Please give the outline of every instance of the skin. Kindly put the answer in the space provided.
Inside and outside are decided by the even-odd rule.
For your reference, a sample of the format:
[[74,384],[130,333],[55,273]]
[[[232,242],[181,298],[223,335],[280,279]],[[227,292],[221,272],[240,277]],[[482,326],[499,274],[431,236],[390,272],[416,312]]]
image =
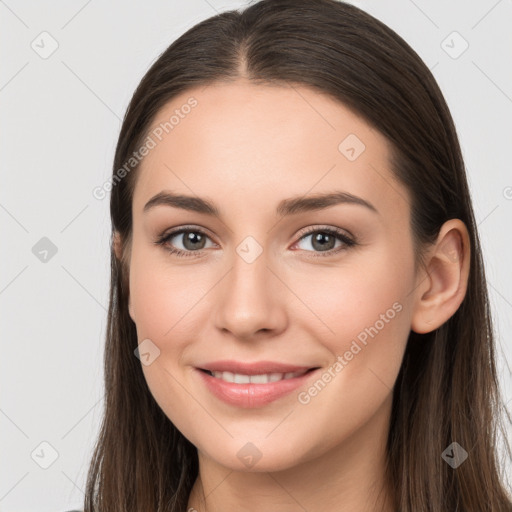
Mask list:
[[[187,507],[200,511],[270,510],[274,512],[339,510],[342,503],[344,512],[396,511],[384,482],[385,445],[389,429],[393,386],[398,376],[410,329],[422,334],[436,329],[456,312],[465,295],[469,268],[469,239],[465,225],[455,218],[443,225],[436,243],[427,249],[425,268],[415,269],[408,191],[395,180],[388,165],[388,140],[339,102],[306,87],[256,85],[243,79],[189,90],[168,103],[156,116],[153,127],[165,121],[193,95],[199,104],[143,159],[133,197],[133,235],[130,251],[130,314],[136,325],[139,342],[149,338],[161,352],[151,365],[141,365],[151,393],[170,420],[198,449],[200,469]],[[358,335],[377,321],[396,302],[402,309],[378,331],[332,380],[306,404],[298,402],[298,393],[308,389],[312,383],[263,407],[245,410],[217,400],[199,379],[193,367],[222,358],[249,361],[271,360],[327,369],[348,350]],[[281,199],[343,190],[372,202],[379,213],[355,204],[340,204],[324,209],[280,218],[274,211]],[[153,244],[159,235],[186,224],[208,233],[202,255],[181,258],[169,253],[166,247]],[[221,212],[221,219],[164,205],[143,213],[145,202],[163,190],[210,199]],[[336,227],[354,236],[359,244],[326,257],[313,244],[313,236],[300,237],[303,227]],[[355,134],[367,148],[352,162],[337,149],[348,134]],[[235,249],[248,236],[253,237],[264,251],[250,264]],[[250,469],[236,454],[250,441],[262,456]],[[167,243],[186,251],[182,234]],[[114,237],[116,256],[121,257],[121,239]],[[344,245],[337,240],[332,252]]]

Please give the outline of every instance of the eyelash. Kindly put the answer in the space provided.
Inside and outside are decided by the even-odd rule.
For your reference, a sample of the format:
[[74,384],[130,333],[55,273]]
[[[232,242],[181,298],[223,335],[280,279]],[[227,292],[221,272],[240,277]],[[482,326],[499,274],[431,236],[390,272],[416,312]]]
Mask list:
[[[355,239],[351,239],[340,230],[335,228],[313,228],[302,233],[297,242],[310,235],[316,233],[326,233],[333,236],[338,240],[344,243],[344,246],[326,251],[317,252],[313,255],[307,257],[326,257],[333,256],[341,251],[352,247],[358,245]],[[197,233],[210,238],[205,232],[194,227],[183,227],[176,230],[160,235],[155,242],[156,245],[163,246],[169,253],[179,257],[193,257],[201,254],[204,250],[192,251],[185,251],[171,247],[166,247],[167,242],[172,238],[177,235],[190,232]],[[316,252],[314,251],[305,251],[308,252]]]

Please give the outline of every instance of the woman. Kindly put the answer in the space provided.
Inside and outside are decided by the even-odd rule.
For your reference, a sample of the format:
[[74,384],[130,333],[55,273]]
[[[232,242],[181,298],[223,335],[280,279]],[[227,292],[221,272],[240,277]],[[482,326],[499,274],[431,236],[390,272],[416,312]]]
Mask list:
[[151,67],[136,90],[126,113],[116,151],[111,186],[112,247],[111,288],[105,358],[106,410],[88,478],[85,511],[327,510],[402,512],[512,510],[511,500],[500,479],[495,435],[502,403],[497,382],[492,325],[480,246],[460,148],[451,115],[433,76],[415,52],[392,30],[356,7],[332,0],[263,0],[240,12],[226,12],[199,23],[174,42]]

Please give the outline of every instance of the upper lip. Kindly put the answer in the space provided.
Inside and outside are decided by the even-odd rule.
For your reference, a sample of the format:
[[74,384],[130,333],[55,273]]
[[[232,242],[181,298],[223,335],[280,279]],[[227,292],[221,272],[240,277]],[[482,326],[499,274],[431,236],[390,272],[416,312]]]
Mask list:
[[248,375],[258,375],[272,373],[285,373],[306,371],[317,367],[307,366],[293,365],[270,361],[248,362],[226,360],[203,364],[200,368],[201,369],[210,371],[229,372]]

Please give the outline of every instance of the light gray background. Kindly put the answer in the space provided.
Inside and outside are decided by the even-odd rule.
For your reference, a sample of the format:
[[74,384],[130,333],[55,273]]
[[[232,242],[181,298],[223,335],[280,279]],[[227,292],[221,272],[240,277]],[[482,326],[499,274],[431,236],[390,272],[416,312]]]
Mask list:
[[[91,190],[109,178],[120,124],[131,95],[150,64],[176,38],[199,21],[224,10],[244,6],[246,2],[211,0],[126,2],[89,0],[43,2],[0,0],[1,41],[0,96],[3,126],[1,144],[3,185],[0,191],[0,221],[2,232],[2,263],[0,267],[1,355],[1,428],[0,511],[57,511],[82,506],[85,475],[102,412],[103,381],[102,360],[108,298],[110,222],[107,199],[95,200]],[[512,279],[510,270],[512,203],[512,176],[510,170],[510,150],[512,139],[512,0],[451,1],[374,0],[353,2],[386,23],[407,40],[433,71],[454,115],[465,158],[483,246],[497,331],[500,380],[506,402],[512,399],[512,378],[507,362],[512,357]],[[56,246],[57,254],[42,263],[31,250],[45,236]],[[49,442],[59,457],[45,470],[35,463],[50,464],[53,451],[41,442]],[[39,55],[51,49],[52,37],[59,46],[47,59]]]

